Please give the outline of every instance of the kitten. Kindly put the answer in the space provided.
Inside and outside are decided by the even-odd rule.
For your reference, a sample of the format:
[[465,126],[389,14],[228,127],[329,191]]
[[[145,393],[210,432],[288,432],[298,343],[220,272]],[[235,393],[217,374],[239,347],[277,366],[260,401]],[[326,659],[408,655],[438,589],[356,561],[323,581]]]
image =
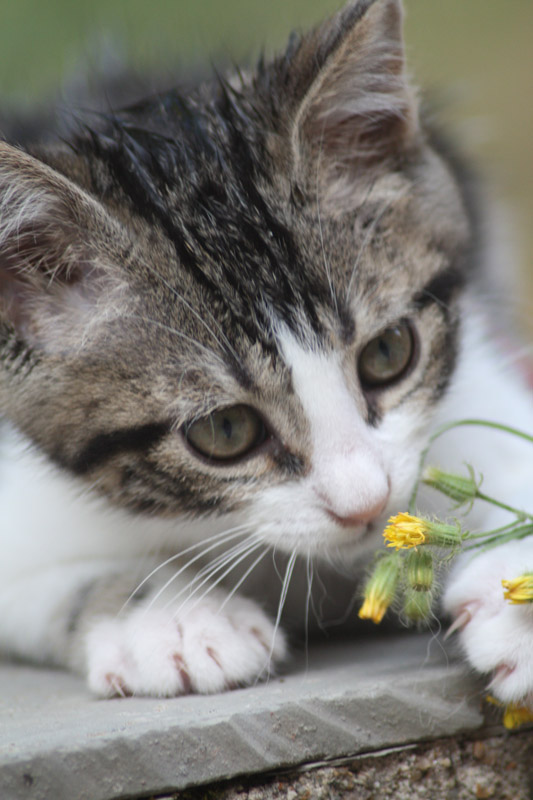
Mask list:
[[[311,626],[314,608],[320,624],[352,610],[364,561],[379,545],[386,516],[405,507],[429,433],[443,420],[473,415],[533,428],[532,400],[514,371],[502,378],[503,356],[488,334],[482,225],[470,177],[419,113],[417,98],[404,73],[400,0],[354,0],[309,35],[292,37],[285,53],[251,72],[218,78],[187,95],[171,92],[109,115],[54,145],[26,148],[0,144],[1,412],[0,645],[10,655],[70,667],[86,674],[90,687],[99,695],[214,692],[254,681],[284,660],[288,647],[281,627]],[[494,692],[507,701],[532,693],[533,630],[530,609],[505,605],[499,581],[533,565],[533,539],[499,548],[458,566],[449,581],[444,605],[464,623],[461,638],[469,661],[482,672],[495,673]],[[453,468],[466,459],[484,472],[487,487],[527,504],[531,474],[527,451],[514,441],[463,430],[440,441],[432,460]]]

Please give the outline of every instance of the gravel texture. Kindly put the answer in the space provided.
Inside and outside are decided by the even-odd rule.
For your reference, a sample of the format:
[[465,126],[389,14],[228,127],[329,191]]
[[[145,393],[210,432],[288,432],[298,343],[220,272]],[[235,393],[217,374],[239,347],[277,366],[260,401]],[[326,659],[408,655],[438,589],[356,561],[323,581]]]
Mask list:
[[465,800],[533,800],[533,729],[511,734],[501,734],[470,740],[449,739],[395,750],[382,751],[334,766],[322,766],[272,777],[210,786],[182,792],[172,796],[172,800]]

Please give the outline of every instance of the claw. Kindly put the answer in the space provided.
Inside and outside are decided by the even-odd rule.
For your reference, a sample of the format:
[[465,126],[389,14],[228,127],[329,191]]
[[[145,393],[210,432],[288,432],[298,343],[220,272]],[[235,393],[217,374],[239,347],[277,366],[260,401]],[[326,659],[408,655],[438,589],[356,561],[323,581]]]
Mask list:
[[174,663],[182,681],[183,693],[187,694],[191,693],[192,689],[192,685],[189,673],[186,667],[182,657],[176,652],[173,657]]
[[496,686],[502,681],[510,675],[515,670],[515,666],[503,663],[498,665],[494,671],[492,678],[489,684],[491,688]]
[[112,690],[114,696],[125,698],[131,694],[127,689],[121,677],[113,673],[109,673],[105,675],[107,683]]
[[462,630],[472,619],[472,614],[466,607],[456,618],[449,628],[444,636],[444,641],[446,641],[452,634],[458,630]]

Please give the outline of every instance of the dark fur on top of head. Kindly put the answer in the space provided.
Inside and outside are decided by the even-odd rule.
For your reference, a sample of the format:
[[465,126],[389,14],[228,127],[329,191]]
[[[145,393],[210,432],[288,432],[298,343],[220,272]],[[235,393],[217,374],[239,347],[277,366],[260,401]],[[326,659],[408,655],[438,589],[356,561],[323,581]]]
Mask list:
[[78,138],[73,144],[76,152],[100,161],[114,184],[122,190],[133,214],[141,216],[149,226],[160,229],[173,247],[179,264],[204,291],[208,302],[231,310],[233,324],[237,324],[251,341],[258,341],[258,332],[265,351],[275,352],[272,332],[269,328],[269,308],[291,328],[299,324],[293,309],[301,309],[315,330],[321,330],[316,308],[321,304],[332,303],[320,277],[306,273],[301,250],[284,218],[287,212],[275,207],[274,192],[275,168],[262,136],[256,133],[259,123],[232,88],[219,79],[215,96],[207,105],[194,107],[190,100],[172,94],[110,120],[102,133],[91,130],[87,138]]
[[[456,354],[456,295],[468,272],[469,219],[459,186],[417,118],[417,103],[403,71],[400,0],[357,0],[307,36],[292,38],[284,55],[244,76],[217,77],[184,97],[174,91],[98,119],[66,144],[29,153],[1,145],[0,290],[2,294],[0,404],[3,411],[61,466],[89,478],[113,501],[141,511],[202,513],[235,508],[263,486],[292,478],[309,467],[309,434],[277,341],[284,328],[309,347],[340,350],[354,361],[366,340],[408,312],[428,315],[433,338],[427,370],[405,393],[432,402],[444,389]],[[217,408],[237,403],[253,405],[268,423],[270,442],[257,458],[223,468],[194,460],[179,434],[180,426]],[[364,412],[375,425],[393,400],[372,400]]]

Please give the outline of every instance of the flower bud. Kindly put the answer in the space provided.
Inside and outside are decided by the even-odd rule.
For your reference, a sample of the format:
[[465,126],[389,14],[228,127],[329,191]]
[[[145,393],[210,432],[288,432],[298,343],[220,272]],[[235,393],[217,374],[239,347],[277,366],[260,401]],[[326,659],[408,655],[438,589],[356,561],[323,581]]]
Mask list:
[[460,546],[464,538],[468,537],[468,533],[463,533],[460,524],[456,522],[454,525],[438,522],[428,522],[427,543],[434,546],[444,548],[455,548]]
[[420,622],[425,621],[431,616],[432,600],[432,593],[429,591],[422,591],[407,587],[404,600],[403,611],[408,620],[412,622]]
[[407,557],[406,566],[406,579],[408,587],[418,592],[426,592],[430,590],[433,584],[434,575],[433,558],[430,552],[424,549],[412,550]]
[[360,619],[371,619],[374,623],[379,624],[388,608],[394,599],[398,584],[400,572],[400,560],[396,555],[388,554],[379,559],[372,574],[366,583],[364,595],[364,601],[358,613]]
[[428,467],[424,472],[422,478],[422,482],[451,498],[459,505],[472,501],[477,497],[480,481],[476,482],[472,468],[468,465],[469,477],[467,477],[445,472],[433,467]]

